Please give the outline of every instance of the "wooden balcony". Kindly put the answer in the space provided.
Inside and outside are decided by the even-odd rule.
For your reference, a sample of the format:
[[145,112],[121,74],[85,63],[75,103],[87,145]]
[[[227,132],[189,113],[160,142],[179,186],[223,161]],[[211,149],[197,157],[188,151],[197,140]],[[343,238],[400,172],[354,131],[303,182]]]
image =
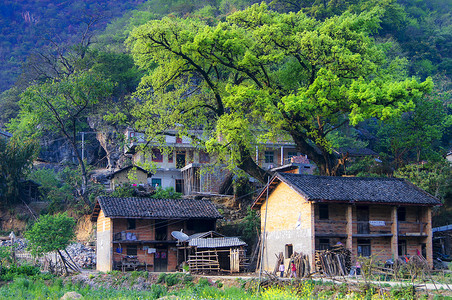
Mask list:
[[428,235],[426,231],[427,223],[421,222],[399,222],[398,225],[398,232],[399,236],[406,237],[427,237]]

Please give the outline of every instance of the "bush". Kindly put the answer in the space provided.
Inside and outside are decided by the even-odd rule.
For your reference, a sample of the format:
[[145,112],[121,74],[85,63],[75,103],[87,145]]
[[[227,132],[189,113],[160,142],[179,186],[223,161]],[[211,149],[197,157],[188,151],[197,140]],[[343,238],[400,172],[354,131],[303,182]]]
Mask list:
[[14,265],[10,265],[12,266],[2,268],[0,272],[0,280],[5,281],[10,281],[17,277],[26,276],[34,276],[40,274],[40,270],[38,267],[30,265],[20,265],[22,266]]
[[166,295],[167,291],[167,290],[164,286],[156,284],[152,284],[150,288],[150,299],[157,299]]
[[167,274],[166,273],[163,273],[159,274],[159,275],[157,279],[157,283],[165,283],[166,278]]

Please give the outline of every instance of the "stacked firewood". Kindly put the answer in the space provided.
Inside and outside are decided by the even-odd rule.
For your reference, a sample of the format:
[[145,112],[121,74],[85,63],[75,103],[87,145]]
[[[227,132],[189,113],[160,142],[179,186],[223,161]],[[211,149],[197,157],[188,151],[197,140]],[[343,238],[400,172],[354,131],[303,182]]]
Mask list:
[[[289,265],[285,266],[285,277],[289,277],[291,273],[291,267],[292,261],[295,265],[296,269],[296,277],[298,278],[302,278],[309,277],[310,275],[310,266],[309,259],[308,255],[304,255],[303,253],[300,253],[294,252],[290,258],[290,262]],[[284,256],[282,252],[281,252],[277,255],[275,254],[277,258],[276,264],[275,267],[273,274],[278,274],[280,264],[283,263],[284,265]]]
[[351,265],[351,254],[350,250],[346,249],[342,244],[338,245],[335,245],[332,249],[328,250],[324,250],[316,251],[315,259],[317,271],[326,275],[331,276],[345,276],[350,273]]

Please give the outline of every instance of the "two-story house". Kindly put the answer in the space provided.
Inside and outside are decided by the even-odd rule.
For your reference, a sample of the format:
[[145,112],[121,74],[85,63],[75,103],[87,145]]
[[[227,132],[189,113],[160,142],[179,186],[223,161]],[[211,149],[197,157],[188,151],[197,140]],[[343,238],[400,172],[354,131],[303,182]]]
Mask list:
[[179,255],[176,246],[178,241],[171,236],[172,231],[182,231],[188,235],[215,230],[216,222],[222,216],[211,202],[206,200],[174,199],[132,198],[106,197],[98,197],[91,219],[97,226],[96,257],[96,269],[100,271],[109,271],[115,269],[131,269],[141,268],[151,271],[175,271],[178,264],[182,262],[184,255]]
[[[151,162],[156,166],[155,174],[147,182],[153,186],[172,187],[178,192],[185,194],[200,193],[221,193],[223,185],[231,174],[227,168],[217,164],[217,158],[210,155],[186,137],[179,138],[176,131],[168,131],[164,137],[164,141],[148,141],[143,133],[137,132],[129,127],[125,133],[128,145],[125,153],[131,155],[134,164],[141,164]],[[257,146],[253,157],[258,165],[265,169],[279,170],[279,168],[287,169],[288,168],[297,173],[312,174],[315,167],[306,156],[297,151],[295,145],[289,142],[281,142],[277,143],[268,143],[259,147]],[[203,131],[191,131],[192,135],[202,138]],[[139,145],[146,145],[147,152],[140,151]]]
[[282,173],[276,173],[266,187],[253,203],[252,208],[260,211],[262,231],[265,235],[263,266],[266,270],[272,270],[276,262],[276,254],[283,252],[288,259],[294,252],[308,254],[313,270],[315,250],[324,250],[338,243],[344,244],[356,256],[373,256],[383,261],[405,255],[424,255],[431,267],[433,263],[432,252],[432,226],[431,217],[432,207],[440,204],[439,200],[408,182],[401,179],[391,178],[374,178],[318,176]]

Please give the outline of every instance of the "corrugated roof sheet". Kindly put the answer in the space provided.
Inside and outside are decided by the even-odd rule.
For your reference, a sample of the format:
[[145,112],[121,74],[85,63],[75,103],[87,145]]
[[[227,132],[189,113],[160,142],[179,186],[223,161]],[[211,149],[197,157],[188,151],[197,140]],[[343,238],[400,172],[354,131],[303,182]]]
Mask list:
[[189,246],[200,248],[215,248],[234,247],[243,246],[247,244],[243,241],[236,237],[219,237],[217,238],[200,238],[190,239],[189,242]]
[[139,198],[127,197],[123,198],[119,197],[105,197],[97,197],[98,202],[106,217],[113,218],[137,218],[160,219],[176,219],[183,218],[206,219],[217,219],[222,217],[211,201],[205,200],[179,199],[167,199]]

